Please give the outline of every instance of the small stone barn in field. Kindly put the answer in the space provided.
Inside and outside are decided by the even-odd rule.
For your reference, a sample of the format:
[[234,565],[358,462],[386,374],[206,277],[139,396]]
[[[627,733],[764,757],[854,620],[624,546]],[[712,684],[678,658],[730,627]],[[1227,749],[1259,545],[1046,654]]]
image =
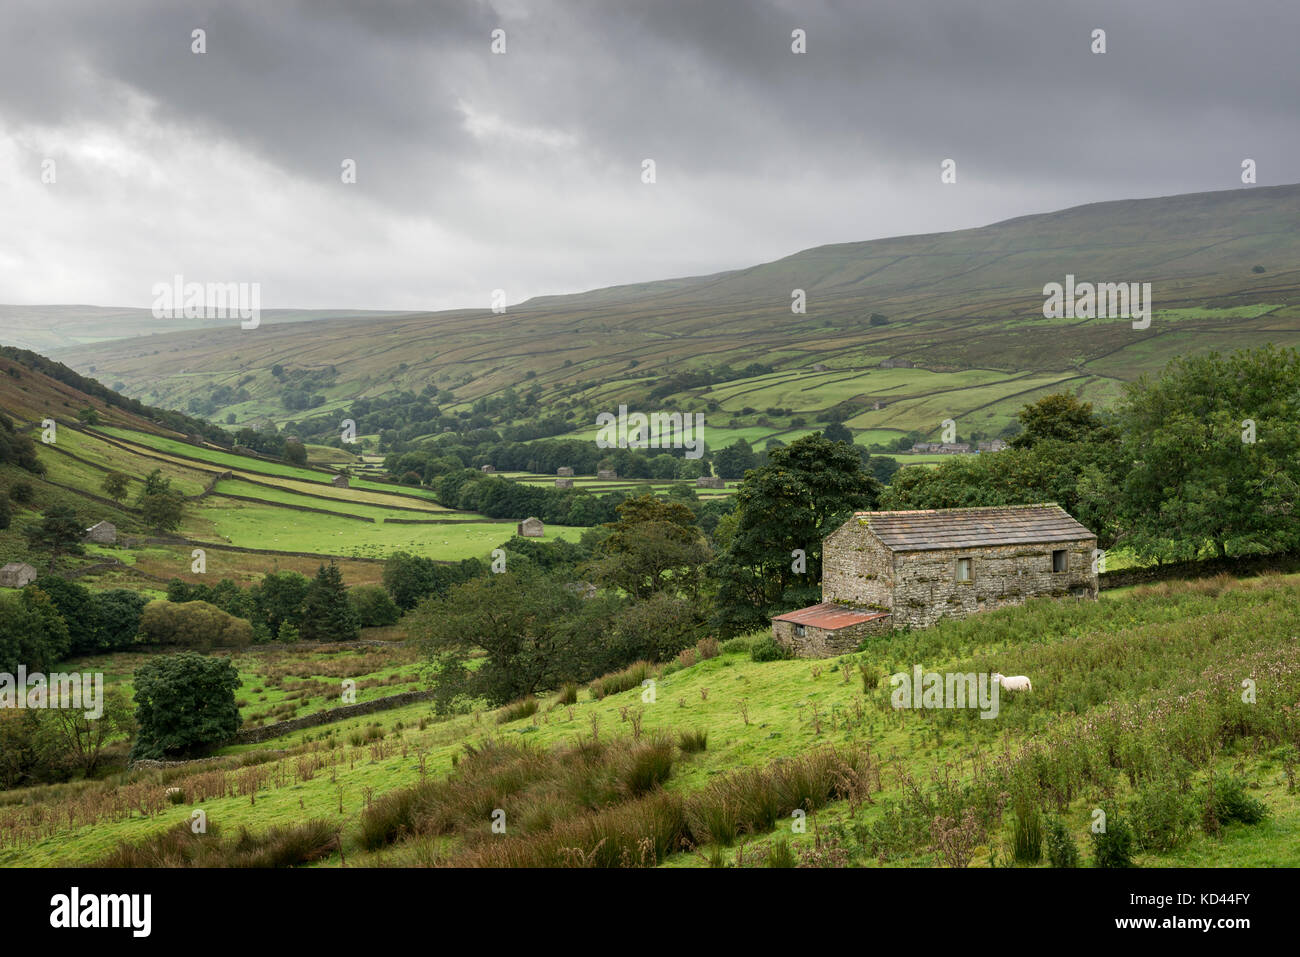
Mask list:
[[114,525],[106,521],[102,521],[86,529],[83,537],[85,541],[101,544],[116,544],[117,531]]
[[574,486],[574,482],[573,478],[555,478],[555,487],[562,489],[572,489]]
[[559,467],[557,470],[556,475],[560,477],[574,477],[574,469],[571,467]]
[[349,488],[349,477],[344,474],[339,474],[331,479],[331,483],[334,487]]
[[17,562],[11,562],[0,568],[0,586],[14,588],[22,588],[37,578],[37,570],[29,564]]
[[530,517],[517,524],[517,534],[522,537],[544,537],[544,525],[542,521],[535,517]]
[[720,476],[699,476],[696,481],[696,488],[725,489],[725,480]]
[[854,649],[864,636],[902,627],[925,628],[945,617],[958,617],[1043,596],[1097,598],[1098,580],[1092,561],[1097,537],[1055,504],[1025,506],[857,513],[823,541],[822,604],[773,618],[773,637],[803,656],[839,654]]

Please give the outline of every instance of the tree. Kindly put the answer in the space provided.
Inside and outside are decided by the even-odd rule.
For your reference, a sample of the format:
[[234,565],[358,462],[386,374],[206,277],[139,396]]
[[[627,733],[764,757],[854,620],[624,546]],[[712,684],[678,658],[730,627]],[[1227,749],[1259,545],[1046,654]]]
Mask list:
[[20,665],[33,672],[48,672],[55,663],[67,655],[70,645],[70,638],[68,628],[48,595],[39,589],[27,587],[19,594],[0,594],[0,673],[16,674]]
[[62,554],[79,554],[83,550],[80,543],[84,533],[84,528],[75,511],[69,506],[52,506],[44,512],[40,521],[24,530],[31,547],[48,549],[50,553],[50,569],[52,570],[58,556]]
[[317,575],[306,591],[302,606],[302,618],[299,628],[301,639],[311,641],[349,641],[361,637],[357,617],[348,599],[342,576],[337,564],[332,561],[327,565],[320,565]]
[[663,590],[696,598],[703,569],[713,555],[697,525],[694,512],[685,504],[667,501],[650,494],[622,502],[617,508],[619,520],[609,525],[611,534],[599,544],[596,557],[587,570],[597,582],[621,589],[638,601]]
[[1016,448],[1031,448],[1041,440],[1056,440],[1066,442],[1078,442],[1087,441],[1105,425],[1094,412],[1091,404],[1080,400],[1069,393],[1055,393],[1047,396],[1023,408],[1018,415],[1023,430],[1009,443]]
[[743,478],[745,472],[757,465],[757,457],[748,442],[743,439],[739,439],[729,447],[714,452],[713,461],[718,474],[722,477],[728,479],[736,479]]
[[1145,378],[1129,385],[1117,411],[1124,463],[1119,507],[1127,541],[1140,557],[1164,560],[1193,559],[1206,549],[1218,557],[1276,553],[1300,548],[1300,433],[1295,426],[1300,419],[1300,352],[1270,347],[1173,360],[1155,381]]
[[308,456],[306,447],[301,441],[294,439],[290,439],[286,441],[284,453],[284,459],[287,463],[299,466],[305,466],[308,460]]
[[88,717],[85,710],[80,708],[52,708],[51,724],[64,749],[80,767],[87,778],[93,777],[98,769],[105,744],[117,735],[132,735],[136,727],[133,709],[124,692],[115,688],[104,693],[102,713],[97,717]]
[[[409,617],[411,632],[420,636],[423,647],[436,668],[436,705],[444,714],[458,698],[483,698],[496,705],[569,681],[583,681],[605,672],[616,661],[606,636],[609,618],[617,612],[621,602],[606,595],[586,600],[536,568],[527,566],[497,574],[484,575],[451,588],[445,597],[424,600]],[[481,664],[471,671],[465,663],[479,649],[486,654]]]
[[145,479],[136,503],[146,524],[159,531],[173,531],[180,526],[183,515],[183,497],[178,493],[171,490],[171,479],[165,476],[160,469],[154,469]]
[[258,621],[266,626],[268,635],[278,636],[283,624],[287,622],[296,628],[302,617],[302,607],[310,582],[305,576],[293,571],[267,573],[259,585],[252,590]]
[[[879,482],[862,468],[860,455],[853,446],[812,433],[783,448],[771,450],[769,465],[751,471],[736,493],[737,522],[728,547],[716,567],[720,586],[718,596],[718,625],[724,634],[734,634],[763,627],[773,612],[817,601],[821,574],[821,541],[855,510],[875,508],[882,490]],[[795,550],[803,551],[803,571],[797,571]]]
[[244,647],[253,642],[253,632],[250,622],[233,616],[205,601],[191,601],[179,603],[163,600],[154,600],[145,605],[140,618],[140,633],[145,642],[162,646],[175,645],[205,649],[216,647]]
[[4,530],[10,527],[12,520],[12,512],[9,500],[7,496],[0,496],[0,530]]
[[824,435],[825,439],[832,442],[843,442],[852,444],[853,438],[851,431],[840,422],[832,422],[825,430]]
[[239,727],[239,711],[235,701],[235,692],[241,681],[232,661],[225,658],[209,658],[192,651],[148,660],[134,675],[135,716],[139,732],[131,754],[132,759],[161,759],[198,753],[220,744],[232,737]]
[[125,500],[129,482],[129,476],[120,472],[113,471],[106,475],[102,483],[102,489],[109,498],[119,502]]
[[355,614],[360,627],[380,627],[396,624],[401,615],[401,611],[382,587],[375,585],[360,585],[350,588],[347,593],[349,602]]

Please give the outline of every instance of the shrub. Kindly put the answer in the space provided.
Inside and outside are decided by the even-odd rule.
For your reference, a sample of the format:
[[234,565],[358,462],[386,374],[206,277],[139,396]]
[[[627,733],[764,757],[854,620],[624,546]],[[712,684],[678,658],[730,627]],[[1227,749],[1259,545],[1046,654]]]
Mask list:
[[718,641],[712,637],[707,637],[702,639],[697,643],[696,650],[699,656],[700,660],[708,660],[718,656],[720,649]]
[[1207,801],[1215,816],[1222,825],[1236,821],[1248,825],[1258,824],[1270,816],[1269,808],[1262,802],[1246,794],[1246,783],[1241,777],[1230,776],[1214,782]]
[[1091,833],[1094,866],[1101,868],[1127,868],[1135,866],[1132,859],[1133,834],[1128,824],[1116,814],[1107,818],[1105,831]]
[[561,705],[572,705],[577,703],[578,693],[578,686],[574,683],[566,683],[560,690],[557,700],[557,703]]
[[755,662],[768,662],[791,659],[793,655],[783,646],[770,636],[765,636],[753,642],[750,648],[751,659]]
[[1195,811],[1187,796],[1178,787],[1175,781],[1161,776],[1149,781],[1140,789],[1130,806],[1131,814],[1135,822],[1134,829],[1140,845],[1147,850],[1166,852],[1174,849],[1186,839],[1195,820]]
[[725,655],[747,653],[750,649],[753,642],[753,638],[742,636],[729,639],[721,644],[720,648],[721,654]]
[[226,658],[209,658],[193,652],[150,659],[134,675],[136,710],[139,733],[132,751],[132,758],[161,759],[172,755],[198,752],[228,740],[239,728],[239,712],[235,702],[235,690],[241,682],[234,665]]
[[1051,818],[1046,824],[1046,842],[1048,859],[1052,867],[1059,868],[1075,868],[1079,866],[1079,853],[1077,845],[1063,822],[1057,818]]
[[253,643],[252,625],[246,620],[234,617],[205,601],[171,602],[164,600],[154,600],[145,605],[140,618],[140,634],[147,643],[203,649],[215,647],[242,647]]

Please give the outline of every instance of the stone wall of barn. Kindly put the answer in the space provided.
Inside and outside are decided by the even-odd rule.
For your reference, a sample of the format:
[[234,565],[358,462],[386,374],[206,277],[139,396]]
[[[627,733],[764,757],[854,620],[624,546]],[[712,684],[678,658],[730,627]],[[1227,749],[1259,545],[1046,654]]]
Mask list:
[[[895,554],[892,613],[894,627],[928,627],[943,617],[958,617],[998,607],[1019,604],[1034,596],[1097,598],[1098,578],[1092,567],[1092,553],[1097,540],[1090,538],[1067,543],[1028,545],[989,546],[964,550],[946,549]],[[957,582],[957,558],[972,558],[972,582]],[[1067,552],[1067,569],[1063,572],[1052,572],[1052,551],[1064,548]]]
[[822,600],[848,607],[888,612],[893,608],[895,564],[894,555],[866,528],[865,519],[857,518],[849,521],[824,539],[822,554]]
[[890,617],[886,617],[832,631],[809,625],[804,626],[804,636],[797,635],[795,622],[773,620],[772,637],[780,644],[789,649],[798,657],[822,658],[840,655],[856,651],[862,640],[870,635],[885,633],[891,629]]

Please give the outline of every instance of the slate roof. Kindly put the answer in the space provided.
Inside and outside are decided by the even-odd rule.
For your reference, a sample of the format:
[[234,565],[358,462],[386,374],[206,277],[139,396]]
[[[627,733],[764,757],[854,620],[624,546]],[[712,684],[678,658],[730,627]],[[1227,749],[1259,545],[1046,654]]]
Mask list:
[[1095,538],[1094,534],[1075,520],[1060,505],[1050,504],[952,509],[862,512],[855,513],[855,520],[865,521],[870,530],[892,551],[911,551],[1023,544],[1043,544]]
[[830,602],[822,603],[775,617],[774,621],[786,621],[796,624],[813,626],[828,631],[833,631],[888,616],[888,612],[860,611],[840,606]]

